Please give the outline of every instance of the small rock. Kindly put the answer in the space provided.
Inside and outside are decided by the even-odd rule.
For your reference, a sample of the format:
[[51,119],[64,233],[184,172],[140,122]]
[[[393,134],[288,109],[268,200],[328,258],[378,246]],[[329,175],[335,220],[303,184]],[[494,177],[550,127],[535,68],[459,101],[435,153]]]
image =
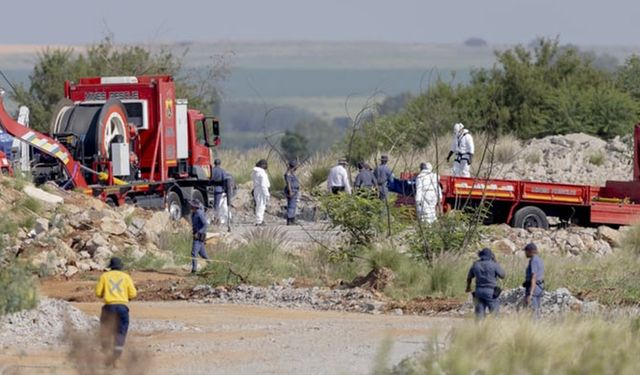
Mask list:
[[44,218],[38,218],[36,220],[34,229],[36,233],[36,235],[47,232],[49,228],[49,220],[48,220]]
[[597,230],[598,238],[604,240],[609,243],[613,247],[621,247],[621,237],[620,232],[616,230],[606,226],[600,226]]
[[70,278],[79,272],[79,270],[77,267],[73,266],[67,266],[67,268],[64,274],[64,275],[66,278]]
[[121,235],[127,230],[127,226],[124,220],[106,217],[101,220],[100,228],[101,226],[102,231],[115,235]]
[[30,197],[49,204],[57,205],[63,203],[64,199],[61,197],[47,192],[43,190],[32,185],[26,185],[23,190],[24,193]]
[[515,244],[510,240],[505,238],[497,241],[493,242],[492,247],[492,249],[498,253],[500,253],[506,255],[510,255],[516,252],[517,248]]

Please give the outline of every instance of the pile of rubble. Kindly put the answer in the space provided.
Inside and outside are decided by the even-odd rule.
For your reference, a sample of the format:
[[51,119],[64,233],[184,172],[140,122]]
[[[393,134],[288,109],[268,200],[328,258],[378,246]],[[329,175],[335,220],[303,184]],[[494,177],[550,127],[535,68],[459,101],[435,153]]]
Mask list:
[[516,145],[507,145],[502,147],[512,147],[515,154],[512,160],[508,160],[504,163],[497,163],[492,169],[495,177],[500,178],[582,184],[603,185],[608,180],[630,180],[633,172],[632,160],[633,156],[632,138],[630,136],[620,137],[607,141],[581,133],[558,136],[550,136],[540,139],[533,139],[526,142],[520,147]]
[[[588,314],[597,312],[601,309],[601,305],[596,302],[588,302],[580,300],[572,295],[568,289],[564,288],[559,288],[554,291],[544,291],[541,303],[541,311],[542,315],[554,315],[572,312]],[[502,293],[500,297],[501,309],[508,311],[516,311],[521,308],[525,292],[523,287],[509,290]]]
[[[17,223],[15,233],[7,233],[1,238],[4,249],[11,255],[28,260],[46,274],[60,274],[70,277],[79,272],[93,270],[103,270],[109,259],[116,253],[126,252],[133,259],[139,259],[148,253],[170,262],[171,257],[168,252],[160,250],[163,232],[177,228],[183,224],[173,224],[165,211],[150,211],[130,206],[111,208],[101,201],[79,193],[61,190],[54,186],[45,190],[27,184],[21,191],[8,187],[4,188],[0,201],[0,213],[5,220]],[[40,208],[37,213],[20,205],[26,197],[37,201]]]
[[[65,301],[54,299],[46,298],[41,300],[35,309],[26,310],[0,317],[0,348],[13,347],[24,347],[56,345],[64,341],[67,337],[75,332],[96,332],[99,325],[98,317],[86,314]],[[183,331],[189,328],[182,323],[175,321],[138,320],[132,319],[130,326],[130,331],[145,334],[149,334],[157,332],[176,331]]]
[[510,227],[506,225],[499,225],[491,228],[486,234],[482,235],[482,243],[498,253],[508,255],[512,254],[524,256],[522,250],[527,243],[532,242],[536,243],[543,253],[571,256],[590,254],[600,256],[612,253],[614,248],[620,247],[622,238],[626,229],[617,230],[604,226],[596,228],[568,227],[569,228],[544,230],[536,228],[524,229]]
[[377,314],[384,311],[384,303],[380,295],[363,288],[335,289],[315,287],[303,288],[294,286],[294,279],[288,279],[268,287],[260,287],[248,285],[241,285],[230,288],[220,286],[215,288],[207,285],[196,285],[190,292],[188,296],[181,297],[206,303],[233,303],[257,305],[281,308],[291,308],[356,312]]
[[[602,311],[602,305],[594,301],[583,301],[573,296],[569,290],[565,288],[559,288],[553,291],[544,291],[541,303],[541,316],[555,316],[570,313],[592,314]],[[523,303],[525,292],[524,287],[517,288],[503,291],[499,298],[500,302],[500,313],[510,314],[525,310]],[[453,311],[455,315],[465,315],[473,313],[473,302],[469,301]],[[445,316],[452,312],[444,312]]]

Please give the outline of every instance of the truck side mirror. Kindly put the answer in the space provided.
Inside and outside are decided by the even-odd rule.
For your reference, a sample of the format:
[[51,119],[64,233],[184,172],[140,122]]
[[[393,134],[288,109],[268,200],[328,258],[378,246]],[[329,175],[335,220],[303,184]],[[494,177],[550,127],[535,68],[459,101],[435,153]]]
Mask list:
[[220,129],[219,122],[217,119],[213,119],[212,122],[212,130],[213,134],[217,139],[220,134]]

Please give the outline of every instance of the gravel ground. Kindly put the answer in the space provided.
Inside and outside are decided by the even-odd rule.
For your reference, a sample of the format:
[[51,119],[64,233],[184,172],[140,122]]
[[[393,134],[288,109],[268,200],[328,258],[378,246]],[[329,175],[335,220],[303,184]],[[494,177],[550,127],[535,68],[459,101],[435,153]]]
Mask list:
[[[449,318],[438,318],[419,316],[403,316],[279,309],[252,306],[199,304],[181,301],[177,302],[150,302],[132,303],[131,312],[134,319],[153,320],[169,320],[191,328],[187,330],[159,332],[144,334],[133,331],[128,340],[123,363],[132,363],[131,356],[136,353],[147,362],[145,374],[236,374],[240,375],[269,374],[370,374],[382,342],[390,339],[389,364],[394,364],[422,350],[431,332],[449,329],[458,320]],[[35,365],[43,362],[49,365],[50,373],[73,374],[76,364],[68,359],[65,346],[53,348],[49,351],[38,351],[31,346],[23,349],[13,346],[0,354],[0,374],[5,366],[24,366],[25,371]],[[88,314],[95,315],[99,313],[100,304],[95,303],[74,304]],[[129,374],[126,366],[116,371],[106,372],[98,367],[91,374]]]
[[[7,347],[15,345],[26,347],[59,345],[71,332],[94,332],[99,326],[99,320],[97,316],[87,315],[66,301],[56,299],[46,298],[40,301],[37,308],[3,316],[0,320],[0,347]],[[129,331],[141,334],[150,334],[156,332],[179,331],[188,329],[183,323],[170,321],[132,319]]]

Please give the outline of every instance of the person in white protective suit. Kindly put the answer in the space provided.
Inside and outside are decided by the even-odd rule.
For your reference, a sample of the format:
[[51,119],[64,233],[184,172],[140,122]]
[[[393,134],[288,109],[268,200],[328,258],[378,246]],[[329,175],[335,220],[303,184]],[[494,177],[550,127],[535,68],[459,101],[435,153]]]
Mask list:
[[437,205],[442,199],[442,194],[439,181],[439,177],[432,169],[432,165],[429,163],[420,163],[420,172],[416,178],[416,195],[415,193],[416,209],[418,218],[421,222],[432,223],[436,220]]
[[253,189],[253,194],[255,205],[256,225],[264,225],[264,215],[270,196],[269,187],[270,189],[270,183],[268,175],[266,171],[268,166],[267,165],[267,160],[261,159],[256,164],[252,171]]
[[463,123],[456,123],[454,126],[454,135],[451,149],[447,157],[447,162],[449,162],[451,157],[455,155],[452,171],[453,176],[466,177],[471,177],[470,168],[475,150],[473,138],[469,131],[465,129]]

